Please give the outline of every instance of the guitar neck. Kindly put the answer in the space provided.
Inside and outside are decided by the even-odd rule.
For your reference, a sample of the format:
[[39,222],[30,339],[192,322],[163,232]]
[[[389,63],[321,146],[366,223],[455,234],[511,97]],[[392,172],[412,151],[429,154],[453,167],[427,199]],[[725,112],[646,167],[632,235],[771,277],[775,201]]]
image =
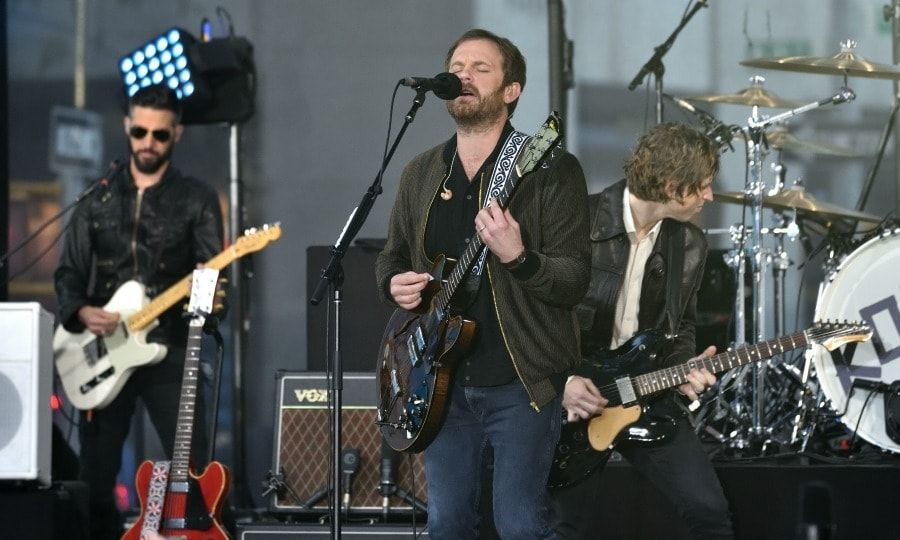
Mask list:
[[701,369],[705,368],[712,373],[719,373],[754,362],[766,359],[779,354],[795,349],[805,347],[811,342],[805,330],[760,343],[743,346],[737,349],[723,352],[710,357],[702,357],[690,360],[682,364],[657,370],[633,377],[633,385],[640,396],[648,396],[678,386],[687,382],[687,375],[693,369]]
[[[447,281],[435,298],[435,305],[441,311],[445,310],[449,305],[454,293],[484,249],[485,245],[479,235],[475,233],[468,243],[467,248],[459,258]],[[516,188],[519,184],[517,180],[517,172],[512,172],[499,193],[495,198],[500,207],[505,209]]]
[[[128,319],[127,325],[131,332],[136,332],[144,329],[160,316],[164,312],[170,308],[183,298],[190,294],[191,275],[189,274],[157,296],[144,307]],[[221,270],[240,256],[234,246],[232,246],[218,254],[204,264],[205,267]]]
[[202,329],[205,321],[205,317],[196,317],[190,321],[189,333],[186,346],[185,363],[175,438],[170,476],[170,482],[188,482],[192,437],[196,402],[200,363],[199,359],[202,337]]

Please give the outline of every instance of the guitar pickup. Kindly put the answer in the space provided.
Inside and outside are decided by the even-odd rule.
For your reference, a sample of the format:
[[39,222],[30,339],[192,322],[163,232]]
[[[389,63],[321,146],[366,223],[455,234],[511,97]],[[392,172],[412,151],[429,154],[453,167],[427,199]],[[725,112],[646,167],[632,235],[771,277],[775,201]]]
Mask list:
[[637,399],[631,380],[627,376],[616,380],[615,382],[621,402],[623,405],[637,401]]
[[79,386],[79,391],[83,394],[87,394],[95,387],[111,376],[115,373],[115,367],[110,367],[96,376]]
[[421,360],[419,354],[419,350],[416,346],[413,336],[410,336],[407,341],[407,352],[410,363],[412,367],[417,367],[421,364]]

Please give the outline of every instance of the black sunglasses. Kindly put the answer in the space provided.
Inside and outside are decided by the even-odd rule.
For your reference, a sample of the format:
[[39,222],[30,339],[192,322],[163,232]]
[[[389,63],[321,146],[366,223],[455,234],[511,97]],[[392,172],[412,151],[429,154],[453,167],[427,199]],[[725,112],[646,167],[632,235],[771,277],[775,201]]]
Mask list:
[[143,139],[149,132],[151,133],[153,138],[159,142],[167,142],[172,136],[171,131],[163,129],[155,130],[151,132],[146,128],[139,126],[132,126],[129,130],[129,135],[133,138],[139,140]]

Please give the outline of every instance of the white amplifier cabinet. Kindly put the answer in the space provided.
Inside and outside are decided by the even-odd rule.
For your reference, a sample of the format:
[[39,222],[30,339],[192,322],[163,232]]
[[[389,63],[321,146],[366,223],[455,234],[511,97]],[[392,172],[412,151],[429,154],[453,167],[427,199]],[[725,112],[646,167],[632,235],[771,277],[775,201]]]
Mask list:
[[50,485],[51,463],[51,439],[52,419],[50,403],[52,384],[52,346],[53,316],[35,302],[22,303],[0,303],[0,481],[36,481],[46,485]]

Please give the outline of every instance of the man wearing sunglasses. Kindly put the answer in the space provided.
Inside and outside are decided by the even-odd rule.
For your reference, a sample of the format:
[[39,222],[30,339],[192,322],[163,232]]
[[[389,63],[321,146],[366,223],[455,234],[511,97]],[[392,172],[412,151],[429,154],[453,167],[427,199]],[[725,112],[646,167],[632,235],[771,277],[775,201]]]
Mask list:
[[[132,279],[142,283],[151,299],[223,249],[223,222],[216,190],[195,178],[182,175],[171,163],[172,152],[184,129],[179,123],[181,107],[175,93],[163,86],[142,88],[130,99],[123,129],[128,140],[129,159],[110,173],[106,184],[77,206],[71,218],[55,279],[62,323],[69,332],[89,331],[99,336],[108,335],[121,323],[119,314],[102,309],[120,285]],[[90,484],[91,539],[120,538],[123,524],[114,504],[113,490],[121,462],[122,450],[138,397],[142,399],[167,454],[173,450],[188,325],[178,304],[158,318],[159,326],[150,332],[146,340],[167,346],[167,354],[161,362],[136,369],[114,400],[103,408],[83,412],[80,421],[80,476]],[[205,462],[206,451],[205,428],[195,422],[193,452],[195,465]],[[202,399],[197,400],[196,418],[206,418]]]

